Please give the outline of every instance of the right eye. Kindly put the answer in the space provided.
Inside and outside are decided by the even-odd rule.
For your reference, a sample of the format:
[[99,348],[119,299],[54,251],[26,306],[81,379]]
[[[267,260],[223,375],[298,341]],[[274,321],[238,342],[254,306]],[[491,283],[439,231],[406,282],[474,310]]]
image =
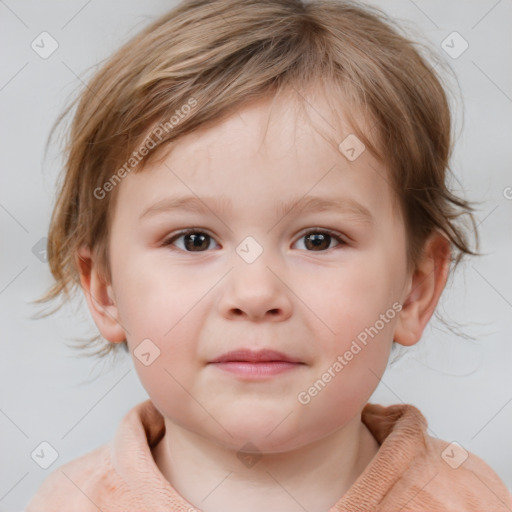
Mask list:
[[173,235],[162,243],[163,246],[170,246],[175,245],[175,241],[183,239],[183,244],[179,249],[185,252],[203,252],[210,247],[210,242],[214,240],[211,236],[204,232],[196,229],[187,229],[189,230],[184,230]]

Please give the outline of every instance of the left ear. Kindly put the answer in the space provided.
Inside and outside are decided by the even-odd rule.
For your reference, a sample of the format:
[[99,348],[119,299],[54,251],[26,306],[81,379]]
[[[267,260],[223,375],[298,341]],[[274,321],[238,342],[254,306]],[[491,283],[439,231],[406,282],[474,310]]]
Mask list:
[[394,336],[394,341],[405,346],[412,346],[420,340],[426,325],[434,312],[447,281],[451,257],[451,248],[449,240],[439,232],[436,231],[429,236],[425,243],[422,255],[411,277],[407,297],[402,306],[396,325]]

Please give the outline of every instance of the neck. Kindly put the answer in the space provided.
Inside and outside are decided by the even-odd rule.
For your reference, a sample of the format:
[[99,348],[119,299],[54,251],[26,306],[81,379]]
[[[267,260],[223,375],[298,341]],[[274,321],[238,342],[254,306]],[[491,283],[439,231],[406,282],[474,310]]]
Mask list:
[[344,495],[363,471],[378,451],[379,445],[358,416],[349,424],[317,441],[288,452],[262,454],[261,458],[247,459],[247,465],[241,464],[236,452],[171,422],[165,419],[166,427],[165,435],[153,450],[155,461],[161,472],[179,494],[204,512],[216,512],[276,510],[283,512],[326,512]]

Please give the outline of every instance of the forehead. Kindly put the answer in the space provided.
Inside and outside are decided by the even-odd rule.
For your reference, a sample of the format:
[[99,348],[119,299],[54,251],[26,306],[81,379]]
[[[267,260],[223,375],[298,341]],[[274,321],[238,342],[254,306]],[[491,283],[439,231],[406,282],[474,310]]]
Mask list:
[[285,204],[287,198],[323,196],[327,199],[350,197],[377,215],[390,207],[392,195],[386,168],[366,149],[354,160],[347,158],[345,141],[355,136],[344,114],[342,104],[335,107],[322,93],[314,93],[305,98],[294,92],[275,98],[266,98],[248,104],[213,124],[205,125],[169,144],[165,160],[148,166],[142,171],[128,176],[121,185],[119,203],[129,205],[131,210],[140,214],[157,202],[171,196],[218,197],[232,208],[249,205],[270,207],[271,203]]

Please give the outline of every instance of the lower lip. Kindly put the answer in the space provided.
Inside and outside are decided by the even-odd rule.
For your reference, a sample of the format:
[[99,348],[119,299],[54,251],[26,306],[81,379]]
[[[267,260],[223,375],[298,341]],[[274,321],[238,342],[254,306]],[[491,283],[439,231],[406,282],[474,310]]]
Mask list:
[[263,378],[280,374],[303,366],[303,364],[280,361],[274,362],[263,362],[259,363],[243,362],[235,362],[211,363],[222,370],[241,376],[257,378]]

